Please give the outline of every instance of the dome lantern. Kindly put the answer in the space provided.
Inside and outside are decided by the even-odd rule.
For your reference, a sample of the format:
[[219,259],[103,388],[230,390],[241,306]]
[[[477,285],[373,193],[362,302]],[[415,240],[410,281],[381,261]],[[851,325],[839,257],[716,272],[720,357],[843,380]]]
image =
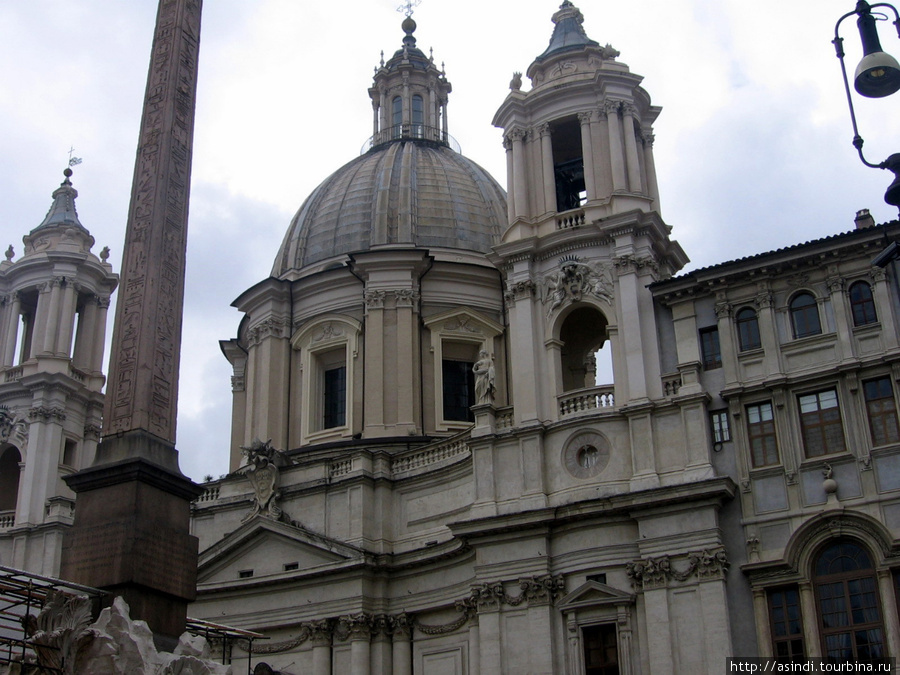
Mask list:
[[409,14],[401,24],[405,34],[401,46],[386,63],[382,63],[375,73],[373,84],[369,91],[373,106],[373,135],[364,150],[399,140],[423,140],[450,146],[453,142],[448,133],[447,116],[448,94],[453,90],[443,71],[436,66],[432,56],[428,56],[417,47],[415,37],[416,23]]

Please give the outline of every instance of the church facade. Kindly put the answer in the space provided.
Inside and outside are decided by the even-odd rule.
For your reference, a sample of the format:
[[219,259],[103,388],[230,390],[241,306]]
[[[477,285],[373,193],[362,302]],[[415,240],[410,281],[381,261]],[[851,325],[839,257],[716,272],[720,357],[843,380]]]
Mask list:
[[[900,654],[900,425],[897,414],[900,310],[895,263],[872,264],[887,240],[900,236],[900,222],[878,225],[863,211],[844,233],[679,275],[689,260],[662,218],[653,155],[653,124],[660,112],[616,50],[585,35],[580,10],[566,0],[554,15],[551,42],[527,69],[529,89],[517,73],[492,123],[503,130],[509,180],[505,191],[482,168],[456,151],[446,120],[450,81],[416,45],[414,20],[403,21],[403,45],[377,69],[370,90],[374,122],[369,148],[316,187],[290,224],[269,276],[234,300],[242,316],[236,337],[219,343],[234,372],[230,475],[210,483],[192,509],[192,531],[201,540],[197,598],[190,615],[265,635],[252,645],[253,660],[285,673],[376,675],[603,674],[720,673],[728,656],[819,656],[863,660]],[[59,337],[53,346],[29,347],[18,362],[6,348],[0,400],[10,421],[0,447],[0,485],[18,490],[16,505],[0,502],[1,564],[17,561],[13,540],[36,542],[42,524],[33,505],[71,497],[60,480],[70,436],[86,458],[96,446],[82,431],[97,423],[99,386],[75,396],[60,384],[100,363]],[[78,331],[98,331],[90,298],[107,297],[116,284],[111,267],[85,253],[91,282],[61,283],[34,301],[38,318],[45,306],[78,310]],[[0,264],[6,336],[28,315],[21,301],[23,259]],[[33,413],[40,388],[30,371],[51,358],[64,423]],[[246,667],[251,644],[238,643],[229,653],[237,671]],[[33,464],[43,452],[43,488],[29,488]],[[40,435],[53,422],[56,436]]]

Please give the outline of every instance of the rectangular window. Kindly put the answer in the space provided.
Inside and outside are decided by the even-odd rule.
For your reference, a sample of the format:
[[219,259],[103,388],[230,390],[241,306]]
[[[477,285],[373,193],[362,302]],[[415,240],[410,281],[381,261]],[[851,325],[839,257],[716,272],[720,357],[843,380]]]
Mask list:
[[768,600],[774,656],[781,661],[791,661],[805,657],[802,620],[799,599],[799,593],[797,587],[781,588],[768,591]]
[[323,408],[324,412],[323,427],[325,429],[343,426],[346,424],[346,366],[340,366],[335,368],[325,369],[324,374],[324,386],[323,391],[324,395]]
[[776,439],[773,410],[771,402],[766,402],[747,406],[747,426],[751,457],[752,467],[759,467],[777,464],[779,460]]
[[585,667],[584,671],[585,675],[618,675],[619,671],[618,664],[617,633],[616,624],[603,624],[594,626],[587,626],[582,629],[584,658]]
[[864,394],[873,445],[878,446],[900,441],[900,429],[898,429],[898,421],[895,401],[889,376],[883,377],[863,383]]
[[799,396],[802,438],[806,457],[814,457],[846,451],[839,405],[836,390],[831,389],[825,391]]
[[704,369],[709,370],[723,367],[722,366],[718,327],[705,328],[700,330],[701,351]]
[[712,411],[710,414],[714,443],[722,443],[731,441],[730,429],[728,419],[728,414],[727,410]]
[[474,374],[472,370],[474,362],[443,359],[442,364],[443,392],[443,419],[450,421],[474,421],[474,417],[470,409],[475,403]]

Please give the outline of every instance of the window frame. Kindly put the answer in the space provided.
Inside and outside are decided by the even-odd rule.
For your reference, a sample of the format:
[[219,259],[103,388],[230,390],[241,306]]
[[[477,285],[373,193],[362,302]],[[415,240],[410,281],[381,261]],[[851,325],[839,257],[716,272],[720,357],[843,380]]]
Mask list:
[[[800,339],[822,334],[823,332],[821,317],[819,311],[818,300],[814,294],[808,291],[800,291],[791,298],[788,307],[792,332],[794,339]],[[805,302],[800,304],[801,299]]]
[[729,411],[726,409],[720,409],[718,410],[713,410],[709,412],[713,443],[721,443],[730,442],[732,439],[729,417],[728,418]]
[[[880,630],[882,655],[874,658],[882,658],[888,656],[887,634],[885,629],[884,612],[878,575],[871,552],[865,545],[855,540],[841,538],[831,540],[817,551],[812,560],[811,574],[816,606],[816,618],[818,626],[821,653],[825,659],[829,659],[827,637],[845,634],[849,637],[852,653],[851,659],[865,663],[871,661],[863,661],[859,658],[857,639],[860,631]],[[824,574],[818,569],[826,553],[836,548],[853,546],[865,556],[868,567],[860,567],[854,570],[845,570]],[[826,586],[833,587],[841,585],[847,622],[836,626],[826,626],[826,614],[822,592]],[[869,591],[874,599],[874,603],[867,608],[853,602],[850,582],[870,580],[872,585]],[[873,608],[877,611],[878,617],[875,621],[856,621],[856,614]]]
[[[877,309],[875,304],[874,295],[871,285],[867,281],[859,280],[852,283],[847,291],[851,309],[851,314],[854,328],[878,323]],[[867,293],[866,297],[854,297],[854,293],[855,289],[862,289],[865,288]]]
[[[761,401],[745,405],[746,425],[748,440],[748,449],[751,468],[755,469],[779,465],[781,461],[775,419],[774,407],[771,401]],[[761,440],[771,439],[772,443],[771,447],[761,447],[762,455],[760,455],[761,462],[757,463],[757,450],[754,446],[756,440]],[[752,421],[754,409],[760,413],[758,421]],[[761,413],[767,407],[768,419]]]
[[758,314],[756,310],[750,307],[745,307],[736,312],[735,317],[735,324],[737,328],[739,351],[744,352],[762,348],[761,337],[759,327]]
[[[893,444],[900,442],[900,420],[898,420],[897,407],[891,376],[886,375],[862,381],[863,395],[872,446],[879,446]],[[890,409],[873,410],[874,405],[879,401],[885,401],[890,403]],[[887,393],[883,386],[879,386],[878,396],[870,397],[874,386],[886,384]],[[876,421],[886,420],[885,424],[876,424]],[[893,434],[888,433],[887,428],[893,428]]]
[[[351,318],[331,313],[303,327],[291,339],[292,348],[301,352],[300,441],[300,446],[315,441],[344,438],[351,435],[354,427],[355,373],[354,365],[358,351],[358,343],[362,328],[359,322]],[[325,371],[333,369],[339,365],[345,368],[345,417],[342,425],[331,427],[325,427]]]
[[[476,356],[482,349],[494,357],[495,352],[494,345],[495,338],[503,334],[503,328],[499,324],[471,310],[448,310],[428,318],[424,323],[431,336],[431,347],[430,351],[433,362],[433,400],[432,405],[434,430],[439,431],[456,431],[468,428],[472,425],[472,421],[448,420],[444,418],[443,393],[443,360],[461,360],[459,349],[466,350]],[[499,373],[496,382],[500,382]]]
[[722,356],[718,326],[711,326],[698,329],[702,364],[704,370],[714,370],[722,367]]
[[[800,425],[801,439],[805,459],[815,459],[821,457],[843,453],[847,451],[847,444],[845,436],[839,395],[835,386],[815,391],[797,394],[797,402]],[[811,398],[815,399],[816,409],[804,412],[804,399],[807,399],[807,406]],[[822,408],[822,402],[829,400],[822,397],[828,394],[833,394],[834,405]],[[839,439],[839,447],[832,445],[829,441],[829,437]],[[829,436],[829,430],[838,429],[840,433],[836,436]],[[836,419],[826,419],[833,414],[826,411],[836,410]],[[822,451],[818,450],[813,444],[822,442]]]
[[[766,601],[769,619],[770,638],[772,646],[772,652],[775,659],[790,662],[806,658],[806,646],[804,630],[804,620],[799,589],[798,585],[791,585],[766,589]],[[774,594],[790,594],[795,595],[794,602],[782,602],[776,607]],[[777,626],[781,623],[785,624],[785,630],[783,635],[779,635]],[[796,618],[790,618],[790,607],[796,608]],[[779,645],[785,645],[787,654],[779,654]],[[784,619],[779,621],[777,613],[780,608],[784,613]],[[792,631],[790,625],[796,621],[798,631]],[[799,653],[796,653],[796,648],[799,641]]]

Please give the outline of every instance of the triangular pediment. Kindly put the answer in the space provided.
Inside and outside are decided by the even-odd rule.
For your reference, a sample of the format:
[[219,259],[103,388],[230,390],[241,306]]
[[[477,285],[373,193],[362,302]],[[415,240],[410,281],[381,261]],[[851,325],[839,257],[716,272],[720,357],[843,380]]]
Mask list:
[[200,554],[199,558],[198,583],[218,583],[283,574],[294,574],[308,570],[337,565],[362,558],[364,554],[361,550],[343,543],[309,531],[303,528],[258,516],[246,523]]
[[635,600],[635,595],[624,592],[602,583],[595,581],[589,580],[562,598],[558,605],[559,609],[564,612],[601,606],[633,604]]

